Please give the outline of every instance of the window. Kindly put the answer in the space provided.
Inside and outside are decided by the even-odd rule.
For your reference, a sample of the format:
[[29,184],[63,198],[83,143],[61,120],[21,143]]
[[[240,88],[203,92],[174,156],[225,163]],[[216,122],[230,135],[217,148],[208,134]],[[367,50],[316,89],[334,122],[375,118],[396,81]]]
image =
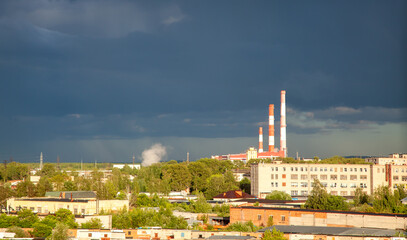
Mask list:
[[281,215],[281,221],[285,221],[285,216],[283,215]]
[[78,213],[78,209],[76,208],[74,208],[74,215],[77,215]]
[[34,207],[30,207],[30,209],[33,213],[35,208]]
[[271,182],[271,187],[274,187],[274,182]]
[[363,188],[367,188],[367,187],[366,183],[360,183],[360,187]]
[[314,171],[317,171],[317,167],[316,168],[315,166]]
[[306,182],[301,182],[301,187],[307,187],[308,185],[308,183]]
[[350,180],[357,180],[357,175],[350,175]]
[[275,174],[275,179],[278,179],[278,174]]
[[287,168],[283,167],[283,171],[286,171],[286,169]]
[[291,174],[291,179],[297,180],[298,179],[298,175],[296,174]]
[[347,172],[347,168],[344,168],[344,172]]
[[92,233],[88,233],[88,237],[92,237]]
[[407,181],[407,176],[402,176],[402,181]]
[[340,175],[340,180],[347,180],[347,175]]
[[337,187],[337,183],[332,183],[331,182],[330,187],[333,188]]
[[333,168],[330,168],[330,172],[333,172]]
[[360,180],[366,180],[367,179],[367,175],[360,175]]
[[38,213],[41,213],[42,208],[40,207],[38,207],[37,210]]
[[351,173],[352,171],[353,173],[353,169],[351,168],[349,168]]
[[350,188],[356,188],[356,183],[351,183],[350,186]]
[[278,171],[278,167],[276,167],[275,170]]
[[284,183],[283,181],[282,186],[285,187],[286,185],[285,181]]
[[286,178],[286,174],[282,174],[282,178],[285,179]]
[[85,209],[81,209],[81,213],[84,214],[85,214]]
[[354,171],[357,172],[357,168],[354,168]]
[[323,180],[327,180],[327,175],[320,175],[320,179]]
[[347,191],[341,191],[340,194],[341,192],[341,196],[347,196]]
[[300,169],[301,173],[303,171],[303,167],[301,167]]
[[324,169],[325,173],[327,170],[326,166]]
[[274,175],[272,173],[271,175],[271,179],[274,179]]
[[318,179],[317,175],[311,175],[311,179]]
[[333,195],[337,195],[338,194],[337,191],[331,191],[332,196]]
[[298,183],[296,182],[291,182],[291,187],[298,187]]
[[301,175],[301,180],[307,180],[308,179],[307,175]]
[[259,213],[257,217],[259,221],[260,219],[261,221],[261,215]]
[[399,180],[399,176],[393,176],[393,180]]
[[291,171],[293,171],[293,169],[295,168],[291,167]]
[[278,182],[276,182],[275,185],[275,187],[278,187]]
[[333,180],[337,180],[337,175],[330,175],[330,179]]
[[104,234],[104,237],[107,238],[108,236],[108,234]]
[[347,188],[347,183],[341,183],[340,187],[341,185],[341,188]]
[[131,231],[128,231],[128,235],[131,235]]
[[274,169],[275,168],[271,167],[271,171],[274,171]]
[[321,182],[321,184],[323,187],[327,187],[328,184],[325,182]]
[[302,192],[301,190],[301,195],[303,196],[307,196],[308,195],[308,191],[303,190]]
[[324,171],[323,170],[322,166],[320,169],[320,172]]
[[367,172],[367,168],[364,168],[364,171]]
[[293,190],[292,192],[291,190],[291,195],[293,196],[297,196],[298,195],[298,191],[297,190]]

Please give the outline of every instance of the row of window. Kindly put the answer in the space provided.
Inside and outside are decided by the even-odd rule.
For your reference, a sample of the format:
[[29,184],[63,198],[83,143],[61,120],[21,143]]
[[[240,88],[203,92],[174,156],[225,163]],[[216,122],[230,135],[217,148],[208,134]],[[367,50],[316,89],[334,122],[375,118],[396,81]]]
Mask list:
[[[367,188],[367,184],[365,183],[359,183],[361,184],[353,183],[331,183],[329,185],[330,188],[342,187],[340,188],[348,188],[348,186],[351,188],[357,188],[358,186],[361,188]],[[291,187],[308,187],[308,183],[306,182],[299,182],[301,183],[295,182],[291,182]],[[271,182],[271,187],[278,187],[278,182]],[[321,182],[321,183],[324,187],[328,187],[328,183],[324,182]],[[285,187],[286,185],[285,181],[284,183],[283,181],[282,186]],[[314,183],[311,183],[311,187],[314,187]]]
[[[41,208],[43,207],[37,207],[37,209],[36,213],[49,213],[48,209],[47,207]],[[78,213],[78,208],[74,208],[73,214],[77,215]],[[33,212],[35,212],[35,207],[30,207],[29,209]],[[83,207],[81,210],[82,215],[83,214],[85,214],[85,210]],[[25,206],[23,206],[23,209],[27,209],[27,207]],[[69,205],[67,205],[67,209],[69,210]],[[63,207],[59,207],[60,210]]]
[[[290,177],[290,179],[294,180],[298,180],[299,176],[298,174],[291,174]],[[358,176],[356,175],[349,175],[349,180],[358,180]],[[324,175],[319,175],[319,179],[322,180],[326,180],[328,179],[328,175]],[[339,175],[341,181],[342,180],[348,180],[348,175]],[[280,178],[278,174],[271,174],[271,180]],[[303,180],[308,180],[308,175],[302,174],[304,175],[300,175],[300,179]],[[338,175],[330,175],[330,180],[336,180],[338,179]],[[360,175],[360,180],[367,180],[367,175]],[[310,177],[310,179],[318,179],[318,175],[315,175],[311,174]],[[286,174],[282,174],[282,178],[284,179],[286,178]],[[406,182],[407,180],[407,175],[406,177]]]
[[407,176],[400,176],[400,179],[399,177],[399,176],[393,176],[393,180],[398,181],[399,179],[403,180],[401,181],[407,181]]
[[[366,168],[346,167],[339,167],[341,168],[335,167],[336,168],[332,167],[328,168],[329,167],[309,167],[309,171],[316,172],[318,171],[323,172],[327,172],[329,168],[330,173],[331,172],[338,172],[338,168],[339,170],[339,172],[366,172],[369,170]],[[279,169],[283,171],[285,171],[288,169],[289,169],[293,172],[294,171],[299,171],[303,172],[304,171],[308,171],[308,167],[271,167],[271,171],[279,171]]]

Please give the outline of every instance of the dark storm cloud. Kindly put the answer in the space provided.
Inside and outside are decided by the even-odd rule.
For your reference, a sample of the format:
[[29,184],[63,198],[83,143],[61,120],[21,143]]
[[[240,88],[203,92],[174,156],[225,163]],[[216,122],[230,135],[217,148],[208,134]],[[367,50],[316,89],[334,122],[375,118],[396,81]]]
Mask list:
[[402,1],[329,2],[322,1],[286,3],[266,1],[251,2],[246,1],[191,2],[177,1],[43,1],[1,1],[0,6],[0,129],[3,135],[2,142],[55,139],[138,139],[148,137],[249,137],[257,135],[257,127],[266,125],[268,103],[276,104],[276,119],[278,124],[280,90],[287,89],[287,104],[293,111],[288,113],[289,133],[314,133],[329,132],[336,129],[367,129],[380,124],[405,122],[407,62],[406,55],[407,4]]

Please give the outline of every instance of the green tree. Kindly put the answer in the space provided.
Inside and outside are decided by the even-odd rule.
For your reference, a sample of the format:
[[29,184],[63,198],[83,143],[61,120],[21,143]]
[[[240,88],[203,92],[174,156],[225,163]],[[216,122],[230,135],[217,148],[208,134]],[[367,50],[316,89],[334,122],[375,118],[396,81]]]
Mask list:
[[266,196],[266,199],[271,200],[292,200],[291,196],[289,194],[282,191],[274,191],[272,192]]
[[205,197],[202,192],[201,194],[200,191],[197,195],[197,201],[191,203],[192,206],[194,210],[192,210],[196,213],[209,213],[212,211],[212,207],[211,204],[208,203]]
[[81,228],[86,229],[102,229],[103,225],[101,220],[98,218],[91,218],[90,220],[86,222],[81,224]]
[[329,196],[326,190],[319,181],[320,180],[314,179],[313,186],[311,193],[308,197],[306,202],[304,205],[305,208],[310,209],[315,209],[326,210],[326,208],[328,204],[328,198]]
[[265,240],[288,240],[288,239],[284,237],[284,233],[278,230],[274,227],[273,227],[272,231],[266,230],[264,234],[262,239]]
[[347,204],[346,199],[340,196],[335,196],[328,194],[326,190],[322,185],[317,179],[315,179],[313,184],[313,188],[310,195],[304,205],[304,207],[309,209],[332,210],[347,210],[349,209],[349,205]]
[[40,171],[39,175],[43,177],[45,176],[46,177],[53,177],[57,172],[57,171],[54,164],[49,163],[45,163],[43,166],[42,170]]
[[54,190],[53,189],[52,183],[49,181],[48,177],[44,176],[42,177],[41,177],[37,185],[37,195],[41,197],[45,196],[46,192]]
[[17,184],[16,193],[17,197],[35,197],[36,195],[37,194],[35,185],[28,179],[25,180]]
[[63,189],[65,190],[63,191],[77,191],[77,187],[75,183],[72,181],[65,181],[63,185],[64,185]]
[[48,240],[67,240],[69,239],[68,232],[68,226],[62,223],[57,223],[56,227],[52,230],[52,234],[46,239]]
[[245,178],[242,179],[239,183],[239,188],[242,190],[246,193],[251,194],[251,183],[249,179],[245,177]]
[[37,223],[39,220],[38,216],[34,214],[31,210],[25,209],[22,210],[18,212],[18,217],[19,221],[18,226],[22,227],[23,228],[29,228],[33,226],[33,224]]
[[229,231],[246,232],[254,232],[258,230],[258,227],[255,226],[252,221],[251,221],[243,223],[239,222],[238,222],[230,224],[230,225],[225,229]]
[[58,222],[61,222],[65,224],[70,228],[77,228],[78,226],[78,225],[75,221],[75,217],[70,210],[62,208],[55,212],[55,216]]
[[364,192],[362,188],[357,188],[355,191],[355,195],[353,199],[354,204],[356,207],[364,204],[368,204],[370,202],[369,199],[369,195],[365,192]]
[[269,216],[267,223],[267,227],[270,227],[274,225],[273,216]]
[[209,168],[207,168],[205,164],[201,162],[192,162],[188,165],[188,169],[191,175],[191,187],[192,191],[199,191],[204,192],[207,188],[207,179],[211,176],[211,172]]
[[7,228],[13,226],[18,226],[19,224],[19,218],[16,216],[9,216],[4,213],[3,213],[1,214],[0,215],[0,228]]
[[163,178],[166,179],[169,184],[171,188],[171,190],[178,191],[184,190],[187,188],[191,185],[191,175],[189,171],[187,166],[184,164],[171,164],[163,167]]
[[25,238],[29,237],[29,234],[27,233],[21,228],[17,226],[13,226],[9,227],[6,231],[7,232],[11,232],[15,233],[15,238]]
[[389,188],[390,187],[384,186],[380,186],[375,190],[373,198],[373,208],[378,212],[392,213],[397,212],[397,209],[402,205],[400,200],[399,199],[399,195],[397,191],[396,190],[394,195]]
[[33,231],[31,233],[34,237],[45,238],[49,236],[52,232],[52,228],[49,226],[45,224],[38,222],[37,222],[32,225],[33,229]]

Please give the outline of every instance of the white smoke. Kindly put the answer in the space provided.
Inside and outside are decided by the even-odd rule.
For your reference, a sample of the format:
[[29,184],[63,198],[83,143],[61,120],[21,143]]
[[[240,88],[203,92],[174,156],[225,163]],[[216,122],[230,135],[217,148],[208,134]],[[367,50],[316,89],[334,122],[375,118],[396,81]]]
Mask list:
[[142,153],[142,165],[145,166],[149,166],[155,163],[156,163],[160,162],[162,158],[166,156],[167,152],[165,147],[162,144],[158,143],[153,145],[148,149],[144,150]]

